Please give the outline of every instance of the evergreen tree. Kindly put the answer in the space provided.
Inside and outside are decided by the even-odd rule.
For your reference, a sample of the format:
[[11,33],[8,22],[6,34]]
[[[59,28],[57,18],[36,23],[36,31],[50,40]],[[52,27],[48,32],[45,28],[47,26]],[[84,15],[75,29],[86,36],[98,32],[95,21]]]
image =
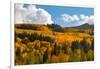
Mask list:
[[85,38],[80,42],[82,49],[83,47],[84,52],[87,53],[89,51],[90,47],[90,46],[86,39]]

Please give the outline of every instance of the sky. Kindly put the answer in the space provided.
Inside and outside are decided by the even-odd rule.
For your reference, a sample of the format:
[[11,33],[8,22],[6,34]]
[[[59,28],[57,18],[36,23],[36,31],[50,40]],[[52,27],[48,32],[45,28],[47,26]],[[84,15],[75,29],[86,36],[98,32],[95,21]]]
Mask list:
[[86,23],[90,24],[94,24],[94,9],[92,8],[79,7],[65,6],[60,6],[42,5],[26,4],[20,4],[16,3],[15,6],[15,23],[26,23],[41,24],[50,24],[54,23],[60,25],[64,27],[72,27],[81,25]]

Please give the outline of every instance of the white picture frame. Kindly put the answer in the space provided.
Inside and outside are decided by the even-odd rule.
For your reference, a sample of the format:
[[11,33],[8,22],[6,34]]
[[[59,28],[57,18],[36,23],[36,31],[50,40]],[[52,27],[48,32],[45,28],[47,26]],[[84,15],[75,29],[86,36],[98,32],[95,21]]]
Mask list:
[[93,64],[95,62],[90,62],[80,63],[82,62],[76,63],[64,63],[50,64],[46,64],[40,65],[42,64],[36,65],[25,65],[15,66],[14,61],[14,4],[16,3],[20,3],[33,4],[46,5],[50,5],[63,6],[67,6],[80,7],[84,7],[95,8],[95,4],[94,1],[88,0],[81,1],[79,0],[74,1],[72,0],[65,0],[59,1],[61,0],[57,1],[59,0],[45,0],[47,1],[43,0],[29,0],[31,1],[27,0],[12,0],[11,3],[11,50],[10,48],[11,52],[10,54],[11,58],[10,60],[11,64],[10,62],[10,68],[13,69],[34,69],[32,68],[38,69],[42,68],[43,69],[45,67],[46,68],[50,68],[51,67],[52,69],[52,66],[55,66],[56,69],[58,65],[59,68],[59,65],[64,65],[68,66],[69,65],[70,66],[76,64],[74,65],[83,64],[89,64],[89,63]]

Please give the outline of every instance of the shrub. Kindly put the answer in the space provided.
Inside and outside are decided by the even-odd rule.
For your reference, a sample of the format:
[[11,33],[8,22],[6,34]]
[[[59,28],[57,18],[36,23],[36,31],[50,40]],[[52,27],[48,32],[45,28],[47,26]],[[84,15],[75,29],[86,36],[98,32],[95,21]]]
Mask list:
[[86,39],[84,39],[79,43],[81,44],[81,48],[83,48],[84,52],[87,53],[89,51],[90,47],[90,45]]
[[80,48],[80,44],[79,41],[73,41],[71,45],[71,47],[72,51],[73,51]]

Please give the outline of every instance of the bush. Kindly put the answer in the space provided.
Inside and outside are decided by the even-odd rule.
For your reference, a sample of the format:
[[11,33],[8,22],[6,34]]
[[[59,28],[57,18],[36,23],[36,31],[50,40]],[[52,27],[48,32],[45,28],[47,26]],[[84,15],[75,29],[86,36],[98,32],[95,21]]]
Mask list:
[[73,51],[80,48],[81,47],[79,41],[73,41],[71,45],[71,47],[72,51]]
[[88,40],[84,39],[79,43],[81,44],[81,48],[83,48],[84,52],[87,53],[88,53],[88,52],[90,48],[90,44],[86,41]]

